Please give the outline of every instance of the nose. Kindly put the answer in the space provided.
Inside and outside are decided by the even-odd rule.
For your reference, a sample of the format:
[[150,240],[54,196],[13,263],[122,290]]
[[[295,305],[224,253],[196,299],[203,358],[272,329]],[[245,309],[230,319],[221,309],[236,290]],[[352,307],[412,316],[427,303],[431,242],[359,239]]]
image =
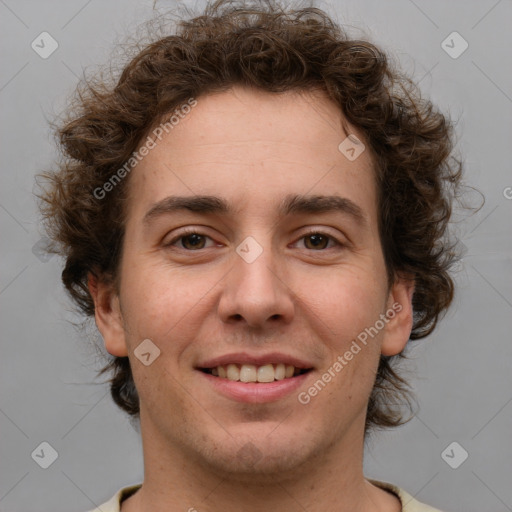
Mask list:
[[237,253],[233,254],[234,265],[223,280],[223,288],[218,307],[218,313],[222,321],[229,324],[244,323],[253,328],[264,328],[278,323],[287,324],[292,321],[295,308],[290,279],[283,265],[279,263],[278,259],[266,245],[262,253],[252,262],[250,258],[245,259]]

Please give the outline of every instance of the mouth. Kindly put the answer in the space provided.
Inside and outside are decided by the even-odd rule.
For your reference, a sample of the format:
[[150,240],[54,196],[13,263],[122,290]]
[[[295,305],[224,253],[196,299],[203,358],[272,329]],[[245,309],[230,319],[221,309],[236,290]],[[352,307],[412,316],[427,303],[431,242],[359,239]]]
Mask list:
[[200,361],[194,368],[202,379],[203,384],[215,394],[236,402],[240,402],[258,404],[274,402],[291,398],[298,389],[305,386],[315,373],[315,368],[308,360],[289,353],[279,352],[274,352],[263,354],[253,354],[246,352],[239,352],[220,355],[207,360]]
[[313,373],[314,368],[302,368],[282,363],[264,363],[260,365],[241,363],[230,363],[209,367],[202,367],[196,368],[198,374],[204,378],[204,384],[215,393],[235,402],[258,404],[270,403],[291,397],[300,388],[305,386]]
[[231,363],[208,368],[197,368],[204,373],[220,379],[224,379],[235,382],[250,383],[270,383],[294,378],[309,372],[313,369],[311,368],[300,368],[289,364],[277,363],[278,364],[269,363],[261,365]]

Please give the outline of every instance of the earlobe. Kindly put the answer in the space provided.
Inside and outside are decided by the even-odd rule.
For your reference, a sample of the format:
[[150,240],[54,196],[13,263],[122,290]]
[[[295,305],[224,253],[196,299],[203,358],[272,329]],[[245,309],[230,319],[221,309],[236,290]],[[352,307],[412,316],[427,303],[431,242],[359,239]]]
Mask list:
[[120,357],[124,357],[128,355],[125,337],[125,332],[123,326],[122,317],[119,305],[119,297],[115,292],[111,283],[102,280],[91,273],[88,274],[88,288],[94,302],[95,308],[95,318],[96,324],[104,340],[106,350],[112,355]]
[[405,347],[410,338],[410,334],[413,326],[413,310],[412,301],[415,284],[413,278],[398,278],[393,285],[389,295],[388,304],[386,315],[389,319],[386,326],[381,347],[381,353],[385,356],[391,356],[399,354]]

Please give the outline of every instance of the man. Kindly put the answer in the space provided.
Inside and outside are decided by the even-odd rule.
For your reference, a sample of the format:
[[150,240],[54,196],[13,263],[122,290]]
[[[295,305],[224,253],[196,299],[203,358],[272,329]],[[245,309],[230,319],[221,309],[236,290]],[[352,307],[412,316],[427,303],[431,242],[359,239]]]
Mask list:
[[450,213],[450,187],[457,185],[461,167],[451,160],[451,125],[427,102],[420,101],[409,81],[388,66],[385,56],[371,43],[351,40],[319,9],[286,11],[272,4],[245,10],[225,1],[208,6],[203,16],[182,23],[175,34],[154,42],[127,65],[116,87],[82,94],[82,109],[59,131],[67,161],[52,175],[42,206],[50,231],[67,258],[62,280],[85,315],[93,316],[112,360],[104,371],[112,371],[111,394],[118,405],[135,418],[140,417],[145,471],[143,484],[125,488],[96,510],[134,512],[162,510],[217,511],[433,511],[393,485],[366,480],[362,468],[364,438],[373,428],[399,425],[406,419],[399,405],[407,405],[407,383],[395,372],[395,362],[410,340],[427,336],[452,300],[453,284],[448,272],[451,259],[445,235]]

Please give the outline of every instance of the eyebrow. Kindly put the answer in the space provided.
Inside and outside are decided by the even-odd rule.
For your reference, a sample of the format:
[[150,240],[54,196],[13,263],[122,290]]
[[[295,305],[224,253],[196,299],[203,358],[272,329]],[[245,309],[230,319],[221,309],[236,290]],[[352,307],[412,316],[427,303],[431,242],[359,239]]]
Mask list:
[[[307,196],[290,194],[284,198],[278,208],[278,214],[285,216],[295,214],[340,212],[352,217],[357,223],[363,225],[367,224],[367,219],[361,208],[351,200],[335,195],[317,195]],[[202,195],[192,196],[169,196],[154,204],[144,216],[143,223],[148,224],[155,218],[180,211],[188,211],[205,215],[212,214],[220,214],[225,215],[234,213],[234,210],[225,199],[216,196]]]

